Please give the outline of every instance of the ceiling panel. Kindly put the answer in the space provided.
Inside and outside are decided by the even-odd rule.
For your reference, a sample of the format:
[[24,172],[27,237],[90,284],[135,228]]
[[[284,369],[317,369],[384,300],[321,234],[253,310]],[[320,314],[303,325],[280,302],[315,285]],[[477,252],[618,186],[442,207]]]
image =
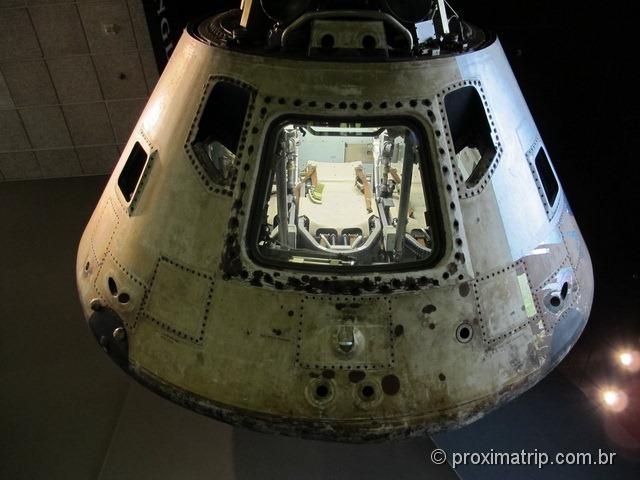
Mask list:
[[36,152],[36,157],[41,169],[43,177],[62,177],[77,176],[82,174],[82,170],[76,153],[73,148],[64,148],[66,149],[46,150],[40,150]]
[[0,0],[0,133],[0,181],[27,178],[104,174],[112,170],[122,147],[128,140],[132,129],[158,78],[158,70],[141,0]]
[[82,171],[86,174],[101,174],[111,170],[118,156],[118,148],[114,145],[104,145],[106,146],[86,147],[76,147],[76,151],[81,165]]
[[138,0],[127,0],[135,37],[139,50],[144,51],[152,51],[153,47],[150,35],[144,10],[142,7],[142,3]]
[[107,52],[133,50],[137,50],[137,45],[135,39],[127,5],[125,0],[115,2],[93,3],[79,4],[78,6],[91,52]]
[[99,80],[105,99],[122,99],[136,97],[140,98],[147,95],[147,88],[145,79],[140,60],[139,54],[136,52],[131,54],[101,55],[95,55],[94,60]]
[[29,8],[30,15],[36,30],[42,48],[46,56],[67,55],[88,53],[88,48],[79,15],[75,4],[58,4],[34,6]]
[[103,100],[102,94],[95,70],[92,58],[89,56],[69,56],[50,59],[47,62],[53,83],[58,96],[61,103],[89,102]]
[[145,102],[137,100],[121,100],[108,102],[107,105],[114,129],[117,143],[122,146],[126,143],[143,109]]
[[0,65],[0,69],[4,76],[5,81],[12,96],[13,102],[16,106],[25,106],[55,104],[57,103],[57,97],[46,65],[43,60],[35,60],[33,61],[4,63]]
[[0,7],[9,7],[24,6],[25,4],[25,0],[0,0]]
[[3,132],[0,136],[0,152],[4,151],[19,150],[27,150],[31,147],[19,115],[16,110],[0,110],[0,132]]
[[20,113],[25,129],[33,147],[36,149],[43,149],[70,146],[72,145],[68,129],[60,106],[49,106],[47,107],[32,107],[21,109]]
[[42,177],[41,169],[33,152],[28,151],[26,152],[0,153],[0,171],[2,172],[4,180],[30,179]]
[[7,86],[3,75],[0,69],[0,109],[9,109],[14,107],[14,104]]
[[157,82],[159,78],[159,72],[154,53],[154,52],[150,50],[148,51],[140,51],[140,57],[141,61],[146,80],[149,87],[149,94]]
[[97,103],[82,103],[63,106],[65,116],[70,130],[72,139],[76,145],[90,145],[113,144],[114,140],[113,132],[107,110],[103,102]]
[[0,17],[0,59],[14,59],[35,58],[40,57],[42,53],[35,34],[28,10],[25,8],[3,8]]

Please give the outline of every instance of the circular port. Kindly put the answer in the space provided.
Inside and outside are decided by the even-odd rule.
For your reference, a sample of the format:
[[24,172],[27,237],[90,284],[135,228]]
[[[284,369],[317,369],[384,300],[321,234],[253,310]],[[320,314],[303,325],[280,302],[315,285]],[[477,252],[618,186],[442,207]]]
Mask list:
[[551,305],[552,306],[557,308],[558,307],[561,305],[561,300],[559,297],[554,295],[554,296],[551,297],[549,301]]
[[329,387],[325,384],[321,384],[317,386],[315,391],[315,395],[317,399],[323,399],[327,397],[329,395],[330,391]]
[[333,35],[329,34],[324,34],[321,38],[320,42],[323,49],[332,49],[335,45],[335,39]]
[[375,393],[375,391],[373,387],[369,385],[366,386],[361,389],[361,392],[364,398],[371,398]]
[[124,305],[129,303],[130,299],[130,295],[128,293],[124,292],[123,292],[118,295],[118,302]]
[[306,397],[309,402],[316,407],[320,407],[324,406],[333,400],[334,396],[334,385],[331,380],[323,378],[317,378],[308,383],[305,391]]
[[357,384],[353,385],[354,389],[352,391],[353,398],[356,406],[363,410],[369,410],[378,406],[386,396],[382,394],[383,390],[380,383],[377,379],[367,377],[366,379]]
[[470,324],[464,323],[457,328],[456,335],[457,340],[462,343],[468,343],[472,339],[473,335],[473,330]]
[[377,47],[377,42],[374,36],[368,34],[363,36],[362,41],[362,45],[364,49],[369,50],[373,50]]
[[372,385],[368,384],[361,387],[360,391],[360,395],[363,400],[368,401],[373,400],[375,397],[375,389]]

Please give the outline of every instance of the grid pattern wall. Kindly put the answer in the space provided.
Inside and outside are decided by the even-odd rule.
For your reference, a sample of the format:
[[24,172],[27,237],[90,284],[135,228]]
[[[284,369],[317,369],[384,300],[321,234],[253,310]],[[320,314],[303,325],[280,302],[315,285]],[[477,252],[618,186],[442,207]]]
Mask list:
[[5,180],[89,175],[110,173],[158,78],[158,72],[141,0],[0,0],[0,181]]

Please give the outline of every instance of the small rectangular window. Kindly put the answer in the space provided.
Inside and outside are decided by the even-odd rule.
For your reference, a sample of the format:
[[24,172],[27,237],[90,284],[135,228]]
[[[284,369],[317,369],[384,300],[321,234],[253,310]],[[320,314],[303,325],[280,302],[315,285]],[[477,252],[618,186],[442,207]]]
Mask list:
[[497,152],[491,133],[491,129],[483,103],[477,90],[471,86],[467,86],[448,93],[445,98],[445,106],[451,134],[454,145],[456,157],[456,163],[462,179],[468,187],[473,187],[479,182],[489,168]]
[[559,190],[559,186],[547,155],[543,147],[540,149],[536,156],[535,161],[536,168],[549,205],[551,208],[555,203]]
[[136,142],[133,147],[118,179],[118,185],[127,202],[130,202],[134,195],[140,180],[143,171],[148,159],[148,156],[146,152],[139,142]]
[[434,259],[436,250],[432,218],[440,218],[431,211],[435,205],[432,175],[427,172],[426,146],[418,128],[401,122],[388,123],[317,120],[292,120],[281,123],[269,131],[268,141],[251,222],[255,230],[250,240],[250,249],[267,262],[299,269],[329,269],[354,268],[400,270]]
[[251,95],[250,91],[242,87],[229,82],[217,81],[212,89],[201,117],[198,123],[196,136],[192,143],[193,150],[200,163],[213,181],[222,185],[228,185],[235,171],[235,157]]

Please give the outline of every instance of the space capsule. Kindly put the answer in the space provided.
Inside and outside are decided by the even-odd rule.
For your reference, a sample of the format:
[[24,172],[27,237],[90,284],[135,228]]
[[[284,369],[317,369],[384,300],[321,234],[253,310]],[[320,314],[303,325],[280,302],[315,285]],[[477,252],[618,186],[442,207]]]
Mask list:
[[442,1],[243,1],[242,8],[212,16],[185,30],[122,154],[81,239],[77,259],[77,280],[83,312],[99,344],[118,365],[143,385],[181,405],[226,422],[268,432],[346,442],[378,441],[436,432],[468,424],[533,386],[561,361],[578,338],[588,319],[593,295],[593,275],[589,254],[547,152],[496,36],[461,19]]

